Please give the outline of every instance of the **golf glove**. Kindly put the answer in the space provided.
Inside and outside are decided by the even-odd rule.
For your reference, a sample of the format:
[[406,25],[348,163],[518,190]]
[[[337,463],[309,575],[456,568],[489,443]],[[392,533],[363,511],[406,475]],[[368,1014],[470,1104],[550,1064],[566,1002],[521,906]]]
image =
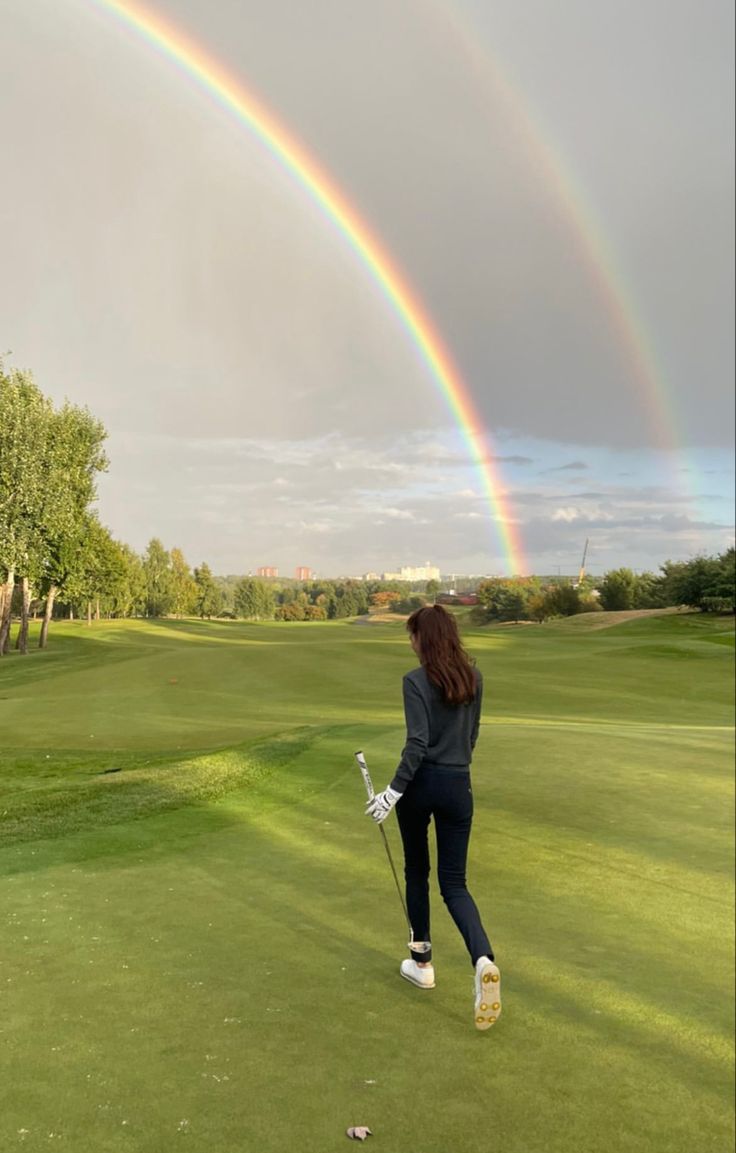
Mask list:
[[390,813],[403,794],[396,791],[389,786],[389,787],[382,792],[376,795],[369,801],[365,811],[367,815],[370,815],[376,823],[382,823]]

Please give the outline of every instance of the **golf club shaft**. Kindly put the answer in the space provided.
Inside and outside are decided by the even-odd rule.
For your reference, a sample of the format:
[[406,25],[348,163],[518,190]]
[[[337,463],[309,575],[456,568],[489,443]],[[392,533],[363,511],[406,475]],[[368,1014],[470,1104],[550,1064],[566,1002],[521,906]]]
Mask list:
[[[413,932],[404,896],[383,825],[379,823],[379,828],[394,879],[404,915],[413,939]],[[375,793],[366,761],[362,751],[357,751],[355,756],[363,778],[369,801],[373,799]]]

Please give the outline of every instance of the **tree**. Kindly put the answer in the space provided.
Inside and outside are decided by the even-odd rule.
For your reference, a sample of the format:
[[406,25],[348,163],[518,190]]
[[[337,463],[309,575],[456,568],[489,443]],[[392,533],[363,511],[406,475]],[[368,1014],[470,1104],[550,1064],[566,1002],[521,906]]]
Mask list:
[[632,570],[627,568],[620,568],[606,573],[599,587],[600,597],[600,602],[604,610],[612,611],[633,609],[635,601],[637,579]]
[[276,611],[276,619],[286,621],[302,621],[307,619],[307,608],[309,608],[295,599],[284,604],[280,605]]
[[45,648],[56,595],[58,591],[64,592],[66,582],[73,577],[82,544],[86,518],[95,499],[97,473],[106,470],[108,463],[103,447],[107,434],[104,426],[85,409],[67,404],[53,414],[50,432],[44,500],[39,522],[43,545],[41,569],[41,589],[46,600],[39,647]]
[[145,605],[145,580],[141,559],[129,545],[115,542],[119,555],[119,577],[108,590],[109,600],[109,611],[113,617],[130,617],[143,613]]
[[12,601],[16,575],[20,572],[24,580],[22,608],[21,649],[26,649],[29,576],[38,565],[40,541],[38,523],[43,491],[44,460],[46,456],[52,407],[28,373],[13,369],[8,375],[0,362],[0,580],[0,655],[4,655],[9,647]]
[[674,563],[669,561],[662,566],[663,576],[663,587],[665,603],[673,605],[685,605],[705,611],[733,611],[734,599],[734,548],[730,549],[716,557],[698,556],[687,562]]
[[64,594],[67,602],[85,604],[88,623],[92,621],[92,605],[95,604],[95,618],[100,619],[100,600],[109,595],[110,590],[124,579],[125,571],[124,559],[120,549],[107,528],[101,524],[96,515],[88,514],[82,523],[74,565],[65,582]]
[[548,588],[544,596],[545,605],[548,617],[575,615],[583,611],[583,605],[579,590],[569,584],[557,584]]
[[370,594],[369,599],[371,605],[376,608],[381,609],[387,609],[395,602],[401,600],[401,593],[390,590],[379,590]]
[[145,616],[150,617],[161,617],[167,615],[172,609],[174,601],[174,586],[169,553],[158,538],[153,538],[149,543],[143,558],[143,570],[145,582]]
[[664,588],[664,577],[650,572],[645,572],[636,576],[634,591],[634,599],[633,608],[638,609],[646,609],[662,607],[665,603]]
[[439,592],[441,587],[439,581],[432,579],[426,582],[425,591],[426,595],[433,600]]
[[532,596],[539,593],[539,581],[530,578],[522,579],[489,578],[481,582],[478,588],[479,603],[485,611],[485,620],[517,621],[529,619],[529,603]]
[[192,611],[196,602],[198,590],[189,566],[181,550],[177,548],[173,548],[170,555],[171,573],[171,610],[178,618]]
[[195,610],[200,617],[209,619],[218,615],[222,601],[222,594],[216,583],[209,566],[204,562],[194,570],[194,580],[196,587]]
[[23,586],[19,646],[22,652],[27,648],[28,612],[31,582],[40,588],[47,599],[39,646],[45,647],[53,601],[61,579],[69,574],[69,562],[77,552],[82,523],[96,495],[96,474],[106,468],[107,462],[102,446],[106,436],[105,428],[85,409],[66,404],[57,412],[40,391],[29,374],[15,370],[8,375],[0,364],[0,576],[3,580],[0,613],[0,653],[8,649],[11,600],[16,574],[21,575]]
[[536,592],[529,598],[528,607],[528,613],[531,620],[542,623],[547,619],[550,614],[550,607],[546,595],[541,592]]

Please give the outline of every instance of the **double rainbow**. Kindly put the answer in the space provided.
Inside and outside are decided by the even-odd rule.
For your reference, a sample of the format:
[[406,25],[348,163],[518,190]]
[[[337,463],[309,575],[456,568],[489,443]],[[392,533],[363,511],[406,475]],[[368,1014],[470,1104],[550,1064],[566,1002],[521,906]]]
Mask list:
[[511,514],[497,469],[493,463],[489,441],[468,388],[435,326],[416,294],[376,236],[333,181],[310,154],[241,82],[235,80],[222,66],[180,31],[139,4],[120,0],[90,0],[96,7],[109,11],[175,63],[248,128],[312,198],[351,248],[392,306],[446,402],[468,448],[489,505],[491,518],[511,574],[525,571],[520,534]]

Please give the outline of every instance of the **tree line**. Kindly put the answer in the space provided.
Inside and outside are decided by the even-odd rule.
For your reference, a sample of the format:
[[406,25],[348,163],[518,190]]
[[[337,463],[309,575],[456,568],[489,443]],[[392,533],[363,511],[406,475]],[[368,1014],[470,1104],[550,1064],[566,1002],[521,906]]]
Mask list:
[[587,576],[578,586],[565,581],[540,578],[493,578],[481,581],[477,591],[480,603],[471,615],[476,623],[495,621],[543,621],[556,617],[575,615],[579,613],[686,606],[706,612],[733,613],[736,581],[735,550],[731,548],[716,556],[699,556],[684,562],[667,561],[656,574],[649,572],[638,574],[625,567],[609,570],[599,581]]
[[[40,647],[46,647],[50,622],[56,617],[186,617],[297,621],[343,619],[382,609],[406,613],[433,601],[440,585],[430,581],[420,595],[410,583],[350,580],[266,581],[247,576],[216,577],[205,562],[192,569],[180,548],[168,549],[155,537],[140,556],[127,543],[115,541],[94,510],[97,476],[109,467],[104,448],[106,429],[88,410],[68,403],[55,407],[25,370],[7,369],[0,360],[0,656],[8,652],[12,619],[20,618],[15,648],[27,653],[30,615],[41,615]],[[709,612],[734,612],[734,548],[716,557],[698,557],[686,562],[667,562],[658,574],[635,574],[625,567],[607,572],[596,588],[589,577],[578,586],[543,578],[484,579],[478,587],[479,605],[473,612],[474,622],[536,620],[591,611],[688,605]]]

